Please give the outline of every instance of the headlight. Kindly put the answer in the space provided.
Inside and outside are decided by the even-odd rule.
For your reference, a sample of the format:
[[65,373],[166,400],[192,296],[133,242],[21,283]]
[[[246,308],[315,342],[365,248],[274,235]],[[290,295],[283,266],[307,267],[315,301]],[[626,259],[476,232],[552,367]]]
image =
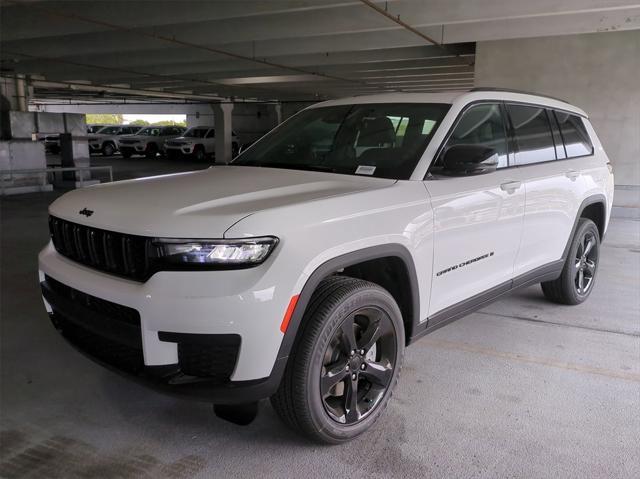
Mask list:
[[254,266],[263,263],[278,243],[278,238],[270,236],[241,239],[214,240],[156,239],[153,244],[158,248],[157,253],[160,261],[166,265],[191,265],[195,267],[199,265],[215,267],[243,267]]

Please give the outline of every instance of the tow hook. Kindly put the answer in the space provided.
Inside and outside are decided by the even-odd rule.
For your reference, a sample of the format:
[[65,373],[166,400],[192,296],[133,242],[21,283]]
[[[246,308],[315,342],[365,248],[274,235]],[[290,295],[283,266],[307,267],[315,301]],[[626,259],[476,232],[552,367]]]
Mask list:
[[257,417],[258,411],[258,402],[249,402],[251,403],[235,404],[230,405],[222,404],[214,404],[213,409],[216,416],[222,419],[235,424],[244,426],[250,424]]

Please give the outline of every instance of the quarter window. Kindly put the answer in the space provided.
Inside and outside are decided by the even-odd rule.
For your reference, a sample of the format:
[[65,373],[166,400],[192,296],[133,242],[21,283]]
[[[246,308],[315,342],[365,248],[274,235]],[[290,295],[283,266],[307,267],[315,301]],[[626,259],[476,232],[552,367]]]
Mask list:
[[567,157],[569,158],[593,154],[593,146],[583,121],[579,116],[574,115],[563,112],[556,111],[555,113],[558,121],[563,139]]
[[[479,145],[489,147],[494,149],[498,155],[498,168],[500,168],[508,166],[507,154],[507,142],[504,123],[499,104],[480,104],[471,107],[464,112],[448,140],[442,152],[443,153],[452,146],[457,145]],[[434,166],[442,166],[442,159],[443,155],[441,154],[438,160]],[[425,124],[422,129],[429,127]]]
[[521,165],[556,160],[555,148],[548,119],[546,110],[541,107],[518,105],[507,105],[508,110],[514,131],[517,147],[517,151],[515,155],[515,165]]

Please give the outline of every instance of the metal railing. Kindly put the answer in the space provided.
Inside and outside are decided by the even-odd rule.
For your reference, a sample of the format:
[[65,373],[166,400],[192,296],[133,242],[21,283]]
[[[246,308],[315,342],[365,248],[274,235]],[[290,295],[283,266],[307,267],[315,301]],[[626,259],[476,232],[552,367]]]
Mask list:
[[[112,166],[79,166],[75,167],[54,167],[31,169],[22,169],[0,170],[0,193],[3,194],[6,187],[5,183],[11,183],[15,180],[14,175],[33,174],[42,174],[42,186],[46,186],[48,181],[48,176],[50,173],[65,172],[74,172],[93,171],[104,170],[108,171],[109,177],[109,181],[113,183],[113,173]],[[83,177],[86,176],[81,174],[78,182],[82,188],[85,181],[92,181]]]

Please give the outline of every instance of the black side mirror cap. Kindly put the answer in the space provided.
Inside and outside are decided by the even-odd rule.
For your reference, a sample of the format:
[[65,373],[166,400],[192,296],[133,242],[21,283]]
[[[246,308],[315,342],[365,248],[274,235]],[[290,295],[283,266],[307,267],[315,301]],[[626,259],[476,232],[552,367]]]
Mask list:
[[484,145],[453,145],[446,150],[443,157],[443,169],[442,173],[457,176],[483,174],[495,171],[498,165],[498,155],[495,149],[485,146]]

